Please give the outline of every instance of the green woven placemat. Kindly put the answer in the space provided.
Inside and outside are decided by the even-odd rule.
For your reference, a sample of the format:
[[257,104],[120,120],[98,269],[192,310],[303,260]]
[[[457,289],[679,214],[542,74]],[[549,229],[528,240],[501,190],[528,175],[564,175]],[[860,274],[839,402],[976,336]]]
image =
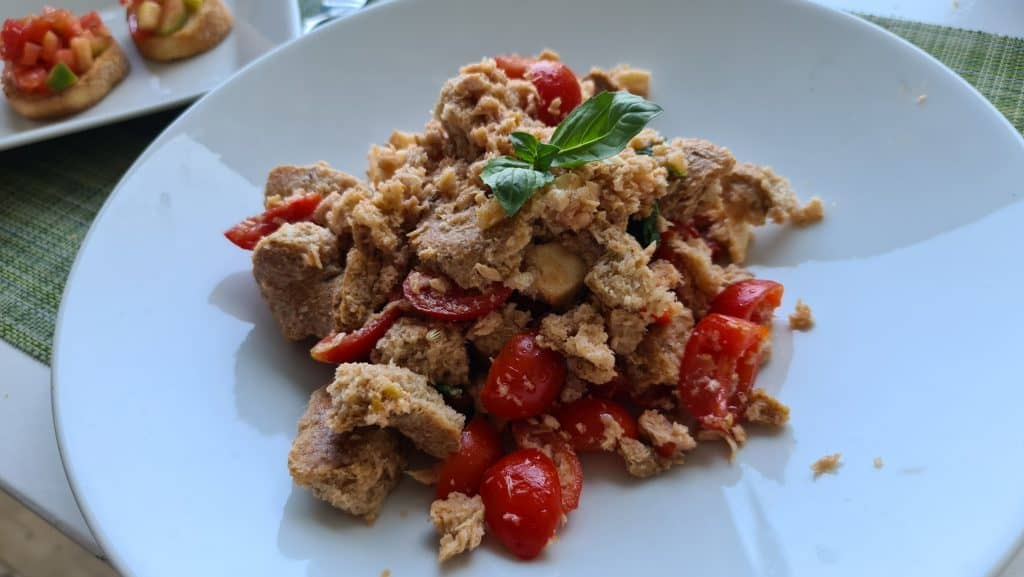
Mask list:
[[[65,280],[83,236],[106,197],[135,158],[181,110],[159,114],[50,141],[0,153],[0,337],[44,363],[49,363],[55,320]],[[1001,110],[1020,131],[1024,132],[1024,40],[887,18],[863,16],[927,50],[974,85]]]

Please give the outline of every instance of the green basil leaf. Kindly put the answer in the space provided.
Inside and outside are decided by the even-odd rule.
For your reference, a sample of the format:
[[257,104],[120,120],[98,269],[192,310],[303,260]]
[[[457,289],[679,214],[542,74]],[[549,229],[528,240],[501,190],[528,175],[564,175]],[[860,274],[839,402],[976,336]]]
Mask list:
[[554,176],[548,172],[536,170],[529,163],[508,157],[499,157],[488,162],[481,174],[481,178],[491,189],[495,197],[509,216],[515,215],[536,190],[545,186],[554,180]]
[[516,155],[519,159],[532,165],[536,170],[545,171],[549,169],[554,158],[559,151],[558,147],[545,143],[540,143],[533,135],[523,132],[514,132],[510,134],[510,139],[515,151]]
[[560,151],[559,147],[546,143],[539,143],[537,150],[536,157],[533,162],[534,168],[542,171],[546,171],[550,168]]
[[660,233],[658,229],[658,223],[660,212],[659,204],[655,203],[649,216],[642,219],[632,219],[628,225],[627,231],[636,238],[642,247],[647,247],[653,242],[655,243],[660,242]]
[[510,134],[510,140],[514,148],[516,156],[521,160],[532,165],[533,165],[537,154],[538,147],[540,143],[533,135],[523,132],[514,132]]
[[620,92],[604,92],[579,105],[560,123],[551,137],[550,143],[560,149],[551,166],[563,168],[574,168],[589,162],[601,160],[618,154],[651,120],[662,112],[661,107],[638,96],[620,90]]

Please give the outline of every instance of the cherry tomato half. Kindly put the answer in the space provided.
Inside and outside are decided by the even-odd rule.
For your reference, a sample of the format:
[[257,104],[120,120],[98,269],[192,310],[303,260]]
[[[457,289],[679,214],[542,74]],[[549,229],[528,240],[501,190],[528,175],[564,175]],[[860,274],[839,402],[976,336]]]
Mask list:
[[507,77],[513,79],[520,79],[524,77],[528,69],[535,61],[534,59],[521,56],[517,54],[512,54],[508,55],[500,55],[495,57],[496,66],[505,72]]
[[[538,118],[549,126],[557,126],[582,100],[582,95],[579,83],[574,73],[565,65],[559,62],[549,61],[537,61],[529,67],[527,76],[536,89],[540,97],[538,105]],[[551,112],[552,104],[558,99],[557,112]]]
[[450,454],[440,467],[436,495],[436,499],[443,499],[453,492],[459,492],[471,496],[477,494],[481,481],[486,470],[502,456],[503,452],[499,436],[493,425],[484,418],[477,416],[462,431],[459,450]]
[[399,301],[392,301],[379,314],[369,319],[360,329],[347,333],[336,333],[326,336],[309,351],[313,359],[324,363],[337,364],[356,361],[366,358],[373,349],[376,344],[401,316],[403,312],[403,303]]
[[561,490],[563,512],[568,513],[578,507],[583,485],[583,475],[582,466],[577,454],[564,434],[558,430],[551,429],[543,425],[526,421],[518,421],[512,424],[513,437],[518,448],[523,449],[539,449],[550,455],[558,473],[559,482]]
[[625,407],[614,401],[597,398],[583,398],[562,407],[555,415],[559,422],[563,431],[568,434],[573,448],[579,451],[603,451],[602,444],[605,438],[605,419],[611,419],[622,428],[624,437],[637,438],[637,421]]
[[719,293],[712,302],[710,311],[757,323],[766,323],[770,322],[775,309],[780,305],[784,290],[783,285],[775,281],[759,279],[750,279],[737,282],[728,286]]
[[518,557],[525,560],[536,558],[554,536],[562,515],[562,500],[557,471],[552,460],[537,449],[522,449],[505,456],[486,471],[479,490],[485,507],[485,519],[490,531],[510,551]]
[[414,309],[431,318],[446,321],[465,321],[483,317],[503,304],[511,294],[513,290],[499,283],[495,283],[486,291],[474,291],[463,289],[452,282],[448,283],[448,288],[444,293],[433,288],[429,281],[438,276],[419,271],[412,271],[403,283],[403,293]]
[[704,427],[728,431],[745,409],[762,359],[763,350],[769,339],[770,332],[768,327],[743,320],[719,314],[709,314],[697,324],[689,338],[681,364],[679,383],[680,398],[688,410]]
[[521,419],[539,415],[545,412],[557,397],[565,382],[566,370],[565,358],[559,353],[542,347],[536,342],[536,333],[528,332],[518,334],[509,340],[492,363],[484,386],[481,391],[480,399],[487,412],[503,419]]
[[239,247],[251,251],[261,239],[273,233],[284,224],[306,221],[312,217],[321,199],[320,194],[312,193],[304,195],[297,195],[289,197],[280,205],[269,209],[259,215],[248,218],[234,226],[224,233],[226,238]]

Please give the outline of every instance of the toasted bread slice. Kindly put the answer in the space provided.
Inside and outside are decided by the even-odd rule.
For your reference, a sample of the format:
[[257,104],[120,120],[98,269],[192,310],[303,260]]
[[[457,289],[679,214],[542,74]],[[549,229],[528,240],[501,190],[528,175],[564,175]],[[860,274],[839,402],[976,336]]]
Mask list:
[[104,98],[127,74],[129,69],[128,60],[116,41],[111,40],[110,45],[94,62],[91,68],[70,87],[60,92],[51,94],[26,94],[17,89],[12,78],[5,74],[3,80],[3,89],[9,103],[13,109],[25,117],[36,120],[55,118],[70,115],[89,108]]
[[231,31],[233,24],[232,14],[222,0],[204,0],[202,6],[196,14],[192,14],[183,28],[168,36],[153,36],[140,40],[135,40],[136,47],[143,56],[151,60],[162,61],[169,61],[187,58],[210,50],[222,41]]

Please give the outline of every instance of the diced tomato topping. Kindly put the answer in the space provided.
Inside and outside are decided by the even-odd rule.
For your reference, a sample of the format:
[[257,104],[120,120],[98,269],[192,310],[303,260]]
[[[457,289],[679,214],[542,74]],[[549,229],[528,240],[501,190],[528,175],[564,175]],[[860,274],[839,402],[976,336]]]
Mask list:
[[485,384],[480,393],[480,400],[487,411],[497,417],[507,419],[521,419],[543,414],[557,397],[565,382],[566,366],[564,357],[558,352],[541,347],[536,340],[536,333],[528,332],[518,334],[509,340],[492,363]]
[[681,400],[690,413],[706,428],[728,431],[744,411],[770,335],[768,327],[747,321],[719,314],[709,314],[697,324],[690,336],[682,359],[679,380],[679,392]]
[[137,13],[133,9],[129,9],[127,16],[127,22],[130,34],[135,41],[142,41],[152,36],[152,32],[147,30],[141,30],[138,25]]
[[770,322],[775,309],[781,304],[784,290],[783,285],[775,281],[759,279],[750,279],[733,283],[721,291],[712,302],[710,311],[757,323],[766,323]]
[[312,348],[310,354],[315,360],[326,363],[337,364],[357,361],[368,357],[376,344],[401,316],[403,312],[403,305],[401,301],[392,301],[381,312],[367,321],[364,326],[350,333],[341,332],[326,336]]
[[495,283],[485,291],[475,291],[463,289],[450,281],[444,280],[447,287],[443,292],[434,287],[435,281],[442,277],[419,271],[412,271],[403,283],[403,293],[415,310],[431,318],[447,321],[461,321],[472,320],[486,315],[500,306],[510,297],[512,290],[499,283]]
[[4,75],[13,81],[18,90],[23,92],[45,94],[51,91],[46,81],[50,71],[58,62],[62,62],[79,74],[87,72],[88,61],[81,62],[69,48],[72,40],[88,32],[93,35],[109,36],[109,32],[96,12],[91,12],[79,18],[68,10],[45,7],[41,14],[29,16],[18,20],[12,19],[5,20],[0,35],[0,55],[6,63]]
[[102,30],[105,26],[102,19],[96,11],[91,11],[80,18],[80,23],[83,28],[87,30]]
[[56,62],[62,62],[72,69],[75,69],[75,60],[74,53],[69,49],[59,49],[56,54]]
[[484,472],[503,455],[501,441],[493,425],[483,417],[477,416],[462,431],[459,450],[450,454],[440,467],[436,493],[436,499],[444,499],[452,492],[459,492],[471,496],[477,494]]
[[40,67],[34,67],[30,68],[23,68],[10,72],[13,76],[18,90],[28,93],[39,93],[47,91],[46,81],[48,74],[46,70]]
[[583,485],[583,475],[582,466],[577,454],[564,434],[559,430],[553,430],[542,424],[525,421],[518,421],[512,424],[513,437],[518,448],[523,449],[539,449],[550,456],[557,470],[561,491],[563,512],[567,513],[578,508]]
[[[529,67],[527,76],[536,89],[540,98],[538,105],[538,118],[549,126],[557,126],[582,100],[582,95],[579,83],[574,73],[565,65],[559,62],[541,60],[534,63]],[[557,106],[552,107],[557,99]],[[556,111],[552,112],[553,107]]]
[[39,17],[29,17],[28,21],[25,26],[25,30],[24,37],[26,41],[41,43],[45,34],[53,29],[50,24],[46,19]]
[[622,437],[637,438],[637,421],[625,407],[614,401],[598,398],[584,398],[562,407],[555,415],[559,422],[563,431],[569,436],[573,448],[579,451],[603,451],[606,437],[607,420],[614,421],[622,431]]
[[253,249],[260,240],[274,232],[284,224],[306,221],[312,217],[321,199],[320,195],[315,193],[303,195],[296,195],[287,198],[282,204],[269,209],[259,215],[248,218],[234,226],[224,233],[229,240],[239,247],[248,250]]
[[22,22],[17,20],[9,19],[4,22],[0,37],[2,44],[0,47],[0,53],[4,60],[14,61],[20,58],[22,53],[22,47],[26,41],[25,34],[26,25]]
[[521,56],[517,54],[501,55],[495,57],[496,64],[510,79],[520,79],[524,77],[528,69],[535,61],[534,59]]
[[526,560],[537,557],[554,536],[562,515],[562,497],[557,471],[551,459],[536,449],[522,449],[505,456],[486,471],[479,490],[485,507],[485,519],[491,533],[510,551],[519,558]]
[[35,67],[39,61],[42,50],[42,47],[38,44],[27,42],[22,45],[21,57],[19,59],[19,65],[26,67]]

